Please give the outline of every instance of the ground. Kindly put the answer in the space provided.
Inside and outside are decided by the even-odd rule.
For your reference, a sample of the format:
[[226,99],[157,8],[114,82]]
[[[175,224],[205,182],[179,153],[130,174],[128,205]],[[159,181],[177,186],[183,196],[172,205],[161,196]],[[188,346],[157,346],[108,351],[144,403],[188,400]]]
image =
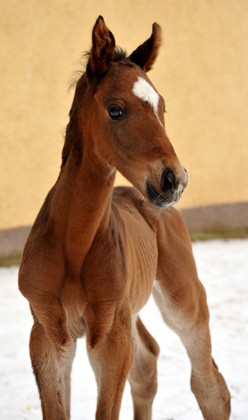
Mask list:
[[[214,357],[221,371],[225,377],[232,396],[232,411],[231,420],[248,420],[248,255],[248,239],[240,240],[195,242],[193,246],[200,278],[206,288],[211,316],[211,327]],[[41,420],[40,404],[34,379],[32,374],[28,352],[29,334],[32,322],[27,301],[22,297],[17,288],[17,279],[18,267],[0,268],[0,396],[0,420]],[[141,314],[142,320],[159,343],[161,350],[158,364],[159,380],[158,392],[154,403],[153,420],[200,420],[202,417],[189,386],[190,366],[185,350],[177,336],[164,325],[154,302],[150,300]],[[72,376],[72,420],[93,420],[96,402],[96,387],[94,377],[87,358],[84,340],[79,340]],[[120,418],[122,420],[132,419],[132,406],[128,384],[124,394]]]

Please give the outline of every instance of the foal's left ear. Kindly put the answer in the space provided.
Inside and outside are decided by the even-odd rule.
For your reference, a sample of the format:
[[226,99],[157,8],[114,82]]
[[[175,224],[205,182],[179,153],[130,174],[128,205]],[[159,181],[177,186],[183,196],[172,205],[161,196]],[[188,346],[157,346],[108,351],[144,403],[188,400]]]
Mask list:
[[157,57],[160,47],[162,43],[162,30],[160,26],[156,23],[153,24],[151,37],[136,49],[129,57],[129,59],[143,69],[143,71],[147,72],[152,69],[152,67]]
[[97,20],[93,29],[92,36],[92,46],[88,63],[87,68],[87,72],[89,76],[100,75],[107,71],[111,63],[113,57],[113,53],[115,48],[115,40],[113,35],[111,31],[107,27],[102,16],[99,16]]

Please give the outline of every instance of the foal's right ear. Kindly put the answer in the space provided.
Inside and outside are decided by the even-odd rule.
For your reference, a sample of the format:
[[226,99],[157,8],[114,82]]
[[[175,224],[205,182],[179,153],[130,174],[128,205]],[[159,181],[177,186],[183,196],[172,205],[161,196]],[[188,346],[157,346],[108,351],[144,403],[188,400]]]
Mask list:
[[111,31],[107,27],[102,16],[99,16],[97,20],[93,29],[92,36],[92,47],[90,53],[89,60],[87,66],[87,73],[89,77],[91,77],[104,74],[108,69],[112,61],[114,49],[115,49],[115,40],[113,35]]

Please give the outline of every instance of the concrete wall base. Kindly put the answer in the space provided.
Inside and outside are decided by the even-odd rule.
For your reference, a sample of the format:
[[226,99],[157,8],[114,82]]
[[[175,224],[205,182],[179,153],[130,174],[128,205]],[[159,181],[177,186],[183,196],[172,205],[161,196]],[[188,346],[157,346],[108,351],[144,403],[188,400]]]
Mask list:
[[[185,219],[192,239],[207,239],[217,237],[248,237],[248,202],[242,202],[238,203],[230,203],[224,204],[190,208],[188,209],[180,210]],[[0,230],[0,265],[18,264],[20,261],[24,246],[32,226],[25,226],[8,229]]]

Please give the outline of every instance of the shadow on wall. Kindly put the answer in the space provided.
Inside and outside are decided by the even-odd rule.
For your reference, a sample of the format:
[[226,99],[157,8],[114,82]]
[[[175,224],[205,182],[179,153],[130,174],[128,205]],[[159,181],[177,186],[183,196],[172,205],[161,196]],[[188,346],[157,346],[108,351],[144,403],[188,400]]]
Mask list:
[[[217,238],[241,238],[248,237],[248,202],[241,202],[239,203],[235,203],[198,207],[182,210],[180,211],[184,217],[190,233],[192,240],[201,240]],[[26,226],[24,227],[18,227],[11,229],[5,229],[0,231],[0,266],[7,266],[19,264],[21,259],[22,254],[25,243],[30,231],[31,226]]]

